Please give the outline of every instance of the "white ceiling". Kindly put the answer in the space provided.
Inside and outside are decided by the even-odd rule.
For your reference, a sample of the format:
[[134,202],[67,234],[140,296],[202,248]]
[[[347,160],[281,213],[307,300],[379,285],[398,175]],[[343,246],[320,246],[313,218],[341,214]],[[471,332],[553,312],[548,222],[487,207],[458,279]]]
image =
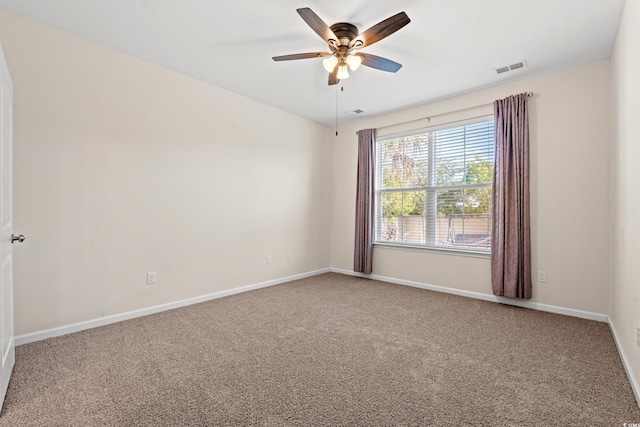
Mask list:
[[[610,57],[625,0],[343,0],[339,1],[235,0],[0,0],[1,8],[163,66],[323,124],[334,126],[336,116],[336,86],[330,87],[320,59],[274,62],[271,56],[326,50],[326,45],[296,13],[296,7],[310,7],[329,25],[338,22],[350,22],[363,31],[390,16],[404,10],[413,21],[394,34],[362,51],[388,58],[404,65],[395,75],[362,66],[343,82],[344,91],[339,94],[338,114],[341,124],[365,116],[380,114],[478,89]],[[528,67],[496,76],[493,68],[526,60]],[[359,116],[350,112],[356,109],[365,110]]]

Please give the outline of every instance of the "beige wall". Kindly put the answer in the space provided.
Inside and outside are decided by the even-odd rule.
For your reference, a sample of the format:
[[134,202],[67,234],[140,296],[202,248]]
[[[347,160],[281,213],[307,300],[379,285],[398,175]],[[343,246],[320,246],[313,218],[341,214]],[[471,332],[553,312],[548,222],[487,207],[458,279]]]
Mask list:
[[[530,102],[532,227],[533,270],[546,270],[547,284],[534,283],[533,301],[546,304],[604,314],[608,313],[610,256],[609,215],[610,141],[610,87],[609,60],[508,84],[391,114],[363,120],[341,128],[332,145],[332,171],[331,266],[352,271],[357,143],[355,131],[365,128],[377,128],[417,118],[469,108],[520,92],[533,91],[535,95]],[[374,250],[374,274],[475,292],[491,294],[489,259],[384,248],[378,246]],[[433,118],[431,125],[492,112],[491,105]],[[426,126],[426,120],[385,130],[384,134]]]
[[[329,200],[327,128],[229,92],[5,12],[0,12],[0,38],[15,86],[15,231],[28,237],[15,251],[15,334],[22,334],[328,267],[329,263]],[[147,271],[157,271],[158,284],[148,287],[145,283]],[[273,263],[267,266],[266,255],[273,255]],[[287,251],[294,255],[291,263],[286,260]]]
[[640,327],[640,270],[638,264],[640,260],[640,200],[638,188],[640,181],[640,59],[638,55],[640,48],[640,2],[633,0],[627,0],[611,62],[612,69],[613,119],[612,193],[613,244],[612,271],[612,291],[610,315],[621,345],[631,368],[636,384],[640,385],[640,349],[636,343],[636,327]]

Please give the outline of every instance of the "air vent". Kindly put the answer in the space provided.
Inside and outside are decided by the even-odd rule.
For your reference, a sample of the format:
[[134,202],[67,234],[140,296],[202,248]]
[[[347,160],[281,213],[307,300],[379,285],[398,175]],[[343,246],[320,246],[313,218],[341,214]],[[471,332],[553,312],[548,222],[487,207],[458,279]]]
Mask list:
[[522,61],[509,65],[507,65],[500,67],[494,69],[496,73],[496,74],[500,74],[519,69],[526,67],[526,61]]

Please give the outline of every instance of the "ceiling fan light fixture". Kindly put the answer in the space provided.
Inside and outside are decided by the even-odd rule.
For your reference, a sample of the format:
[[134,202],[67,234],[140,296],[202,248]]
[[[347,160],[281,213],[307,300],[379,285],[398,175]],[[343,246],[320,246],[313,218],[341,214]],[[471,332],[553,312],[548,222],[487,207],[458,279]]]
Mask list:
[[336,76],[339,80],[343,80],[349,78],[349,76],[348,69],[346,64],[344,64],[338,66],[338,71]]
[[351,70],[353,71],[357,70],[360,66],[362,62],[362,57],[358,55],[350,55],[346,57],[346,62]]
[[338,60],[335,55],[333,55],[326,58],[323,61],[323,65],[326,71],[330,73],[334,71],[335,67],[338,63]]

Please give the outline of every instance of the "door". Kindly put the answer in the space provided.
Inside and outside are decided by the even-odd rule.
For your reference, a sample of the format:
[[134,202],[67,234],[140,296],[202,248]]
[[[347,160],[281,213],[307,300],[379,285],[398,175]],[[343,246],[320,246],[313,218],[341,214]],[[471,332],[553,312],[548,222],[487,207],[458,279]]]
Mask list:
[[0,46],[0,333],[1,337],[0,372],[0,406],[4,400],[15,359],[13,320],[13,205],[13,115],[13,87],[8,68]]

